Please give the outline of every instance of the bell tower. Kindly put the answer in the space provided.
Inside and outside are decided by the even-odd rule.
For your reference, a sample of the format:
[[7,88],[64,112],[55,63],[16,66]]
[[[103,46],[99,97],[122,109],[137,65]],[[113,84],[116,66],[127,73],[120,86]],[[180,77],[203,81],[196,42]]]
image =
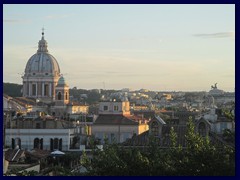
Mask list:
[[55,98],[56,106],[63,106],[69,103],[69,86],[67,85],[63,76],[62,75],[59,79],[58,83],[55,89]]

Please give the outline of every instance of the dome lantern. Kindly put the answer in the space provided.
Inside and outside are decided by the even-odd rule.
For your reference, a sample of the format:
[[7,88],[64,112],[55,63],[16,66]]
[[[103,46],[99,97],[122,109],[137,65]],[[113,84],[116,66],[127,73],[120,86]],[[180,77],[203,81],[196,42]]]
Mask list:
[[38,52],[37,50],[38,54],[40,52],[48,52],[47,46],[47,42],[44,38],[44,28],[42,28],[42,38],[41,39],[38,43]]

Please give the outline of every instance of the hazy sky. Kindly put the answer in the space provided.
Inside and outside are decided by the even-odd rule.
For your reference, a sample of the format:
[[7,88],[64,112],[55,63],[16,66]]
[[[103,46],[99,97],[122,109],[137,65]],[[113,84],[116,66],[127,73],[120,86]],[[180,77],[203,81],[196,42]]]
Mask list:
[[37,50],[38,42],[41,38],[41,28],[45,27],[45,38],[48,43],[48,50],[58,61],[62,73],[71,88],[75,86],[80,89],[91,89],[98,88],[115,89],[130,88],[134,90],[142,88],[161,91],[168,90],[174,90],[193,91],[198,90],[208,91],[213,83],[218,83],[218,88],[227,91],[233,91],[235,87],[235,5],[226,4],[218,5],[166,5],[162,4],[142,5],[62,5],[16,5],[4,4],[3,9],[3,81],[8,82],[22,84],[21,74],[23,74],[27,61]]

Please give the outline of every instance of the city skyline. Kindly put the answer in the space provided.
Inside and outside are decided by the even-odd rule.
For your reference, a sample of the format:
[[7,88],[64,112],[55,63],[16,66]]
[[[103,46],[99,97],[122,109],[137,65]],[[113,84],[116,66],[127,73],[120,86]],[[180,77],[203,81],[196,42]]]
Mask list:
[[134,90],[141,88],[160,91],[208,91],[213,84],[218,83],[218,88],[227,91],[234,91],[235,85],[235,4],[209,5],[167,5],[163,4],[145,5],[50,5],[17,5],[3,4],[3,81],[22,84],[21,75],[24,71],[27,61],[37,50],[37,43],[41,38],[42,26],[45,30],[45,38],[48,43],[48,50],[58,61],[61,71],[70,87],[76,87],[80,89],[116,89],[129,88]]

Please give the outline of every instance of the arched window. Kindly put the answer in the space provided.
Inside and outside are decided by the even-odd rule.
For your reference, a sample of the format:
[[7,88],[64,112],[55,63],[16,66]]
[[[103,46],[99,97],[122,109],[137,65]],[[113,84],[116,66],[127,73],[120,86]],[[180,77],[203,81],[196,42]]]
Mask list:
[[44,96],[49,96],[49,85],[48,84],[44,84]]
[[40,141],[40,149],[43,149],[43,138],[41,138]]
[[59,148],[57,149],[62,150],[62,137],[59,141]]
[[12,138],[12,149],[14,149],[18,147],[20,150],[21,148],[21,139],[19,138],[14,138],[16,139]]
[[61,100],[61,92],[58,92],[58,100]]
[[36,84],[32,84],[32,96],[36,96],[37,95],[37,91]]
[[53,148],[53,139],[51,137],[50,142],[50,149],[52,152]]
[[68,100],[68,93],[66,91],[65,96],[65,100]]
[[206,124],[202,122],[200,122],[198,127],[198,131],[201,136],[206,136],[207,134],[206,128]]
[[40,138],[35,138],[34,141],[34,150],[35,148],[38,149],[43,149],[43,138],[39,139]]
[[35,149],[39,149],[40,143],[39,138],[35,138],[34,141],[34,149],[37,148]]
[[158,123],[154,121],[153,123],[152,121],[151,128],[152,135],[157,136],[159,135],[159,127]]
[[54,138],[53,147],[54,149],[58,149],[59,142],[58,138]]
[[15,149],[15,140],[16,139],[12,138],[12,149]]
[[52,151],[56,149],[61,150],[62,150],[62,138],[60,139],[56,138],[52,139],[51,137],[50,142],[50,150]]

